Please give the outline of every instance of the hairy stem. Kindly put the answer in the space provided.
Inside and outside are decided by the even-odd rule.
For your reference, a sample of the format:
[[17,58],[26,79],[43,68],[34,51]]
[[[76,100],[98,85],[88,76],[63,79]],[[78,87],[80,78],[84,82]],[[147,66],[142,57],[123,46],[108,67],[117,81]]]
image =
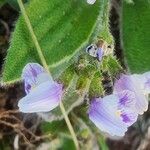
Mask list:
[[[50,74],[49,68],[47,64],[44,56],[42,52],[42,50],[40,46],[36,36],[34,32],[28,16],[25,9],[23,4],[22,1],[23,0],[17,0],[21,11],[25,20],[27,26],[29,30],[31,36],[36,48],[42,64],[43,64],[43,66],[47,71]],[[62,102],[60,102],[60,108],[61,110],[67,125],[69,130],[71,134],[75,145],[77,150],[79,150],[79,146],[78,141],[76,137],[76,135],[70,121],[66,112],[64,106]]]

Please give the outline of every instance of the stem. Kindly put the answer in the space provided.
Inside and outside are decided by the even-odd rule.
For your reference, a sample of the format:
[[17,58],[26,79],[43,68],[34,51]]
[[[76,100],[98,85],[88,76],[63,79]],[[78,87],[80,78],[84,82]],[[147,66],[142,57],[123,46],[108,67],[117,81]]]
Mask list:
[[[22,2],[22,0],[17,0],[21,11],[25,20],[27,26],[31,35],[33,41],[37,50],[39,56],[42,64],[43,64],[43,66],[47,71],[50,74],[49,68],[47,64],[44,56],[42,52],[42,50],[40,46],[36,36],[34,32],[28,16],[27,17],[26,11]],[[76,135],[69,119],[67,114],[65,110],[65,108],[61,100],[60,104],[60,108],[61,110],[67,125],[70,132],[75,145],[77,150],[79,150],[79,146],[78,141],[76,137]]]
[[70,121],[66,112],[63,104],[61,100],[60,103],[60,108],[62,112],[62,114],[63,114],[68,127],[74,141],[74,143],[76,147],[77,150],[79,150],[78,139],[77,141],[76,135],[74,131]]
[[22,2],[22,0],[17,0],[21,11],[25,20],[27,26],[33,41],[37,50],[38,54],[40,58],[44,68],[50,73],[49,69],[44,56],[42,52],[42,50],[40,46],[36,36],[34,32],[28,16],[27,17],[26,11]]

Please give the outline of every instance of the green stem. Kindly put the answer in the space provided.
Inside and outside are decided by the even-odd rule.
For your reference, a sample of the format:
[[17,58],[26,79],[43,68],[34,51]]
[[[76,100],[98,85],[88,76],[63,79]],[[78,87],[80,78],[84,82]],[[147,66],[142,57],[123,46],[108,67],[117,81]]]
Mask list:
[[30,34],[37,50],[38,54],[40,58],[44,68],[50,73],[49,69],[43,54],[40,46],[36,36],[34,33],[33,29],[28,16],[27,17],[26,11],[22,2],[22,0],[17,0],[21,11],[25,20],[27,26],[29,31],[30,31]]
[[70,121],[66,112],[63,104],[61,100],[60,103],[60,108],[62,112],[62,113],[64,116],[66,122],[71,134],[74,141],[74,143],[76,147],[77,150],[79,150],[79,146],[78,141],[76,137],[76,135],[74,131]]
[[[42,64],[43,64],[43,66],[47,71],[50,74],[49,68],[47,64],[44,56],[42,52],[42,50],[40,46],[36,36],[34,32],[28,16],[27,17],[26,11],[22,2],[22,0],[17,0],[21,11],[25,20],[27,26],[31,35],[33,41],[37,50],[39,56]],[[69,130],[71,134],[75,145],[77,150],[79,150],[79,146],[78,141],[76,137],[76,135],[69,119],[67,114],[65,110],[65,108],[62,102],[60,102],[60,108],[61,110],[67,125]]]

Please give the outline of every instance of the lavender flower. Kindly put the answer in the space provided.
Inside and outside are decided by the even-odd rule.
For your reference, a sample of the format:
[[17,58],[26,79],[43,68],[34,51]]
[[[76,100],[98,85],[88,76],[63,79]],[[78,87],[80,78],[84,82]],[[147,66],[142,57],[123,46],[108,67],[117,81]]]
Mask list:
[[99,47],[98,48],[96,44],[92,44],[90,45],[86,48],[86,52],[91,56],[97,58],[99,62],[100,61],[101,62],[104,55],[104,51],[103,48]]
[[22,77],[24,81],[25,85],[25,90],[27,94],[27,95],[20,100],[18,104],[19,108],[19,110],[25,113],[42,112],[46,112],[50,111],[59,105],[60,99],[61,101],[62,91],[62,85],[55,82],[49,74],[45,71],[43,67],[36,63],[30,63],[26,65],[23,70]]
[[97,53],[97,57],[98,61],[101,61],[104,55],[104,52],[102,48],[98,48]]
[[135,100],[134,93],[126,90],[120,93],[107,96],[103,98],[97,98],[93,100],[92,100],[91,104],[89,108],[89,117],[90,119],[101,131],[106,132],[112,136],[124,136],[125,132],[126,132],[128,127],[134,123],[137,119],[138,115],[134,109],[135,104]]
[[95,0],[87,0],[87,3],[89,4],[93,4],[97,1]]
[[149,81],[147,77],[148,74],[139,75],[135,74],[133,75],[122,75],[120,79],[115,82],[114,89],[114,93],[121,92],[123,90],[128,90],[134,92],[136,101],[135,106],[137,113],[142,114],[148,109],[147,91],[148,90],[150,86]]
[[142,81],[145,94],[149,94],[150,92],[150,72],[147,72],[141,75],[141,79]]

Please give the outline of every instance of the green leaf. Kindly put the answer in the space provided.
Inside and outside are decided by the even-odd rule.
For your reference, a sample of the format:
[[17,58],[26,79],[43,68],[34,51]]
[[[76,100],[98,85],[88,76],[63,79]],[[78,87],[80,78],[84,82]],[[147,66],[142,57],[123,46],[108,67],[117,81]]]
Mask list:
[[133,4],[135,2],[132,0],[123,0],[126,2],[130,4]]
[[66,122],[63,120],[59,121],[47,122],[42,122],[41,127],[42,131],[46,134],[56,135],[62,132],[64,133],[68,133],[68,129],[66,125]]
[[131,73],[142,73],[150,70],[150,32],[149,28],[150,20],[150,2],[149,4],[148,0],[134,0],[134,4],[128,4],[125,2],[123,2],[122,15],[122,31],[123,45],[125,60]]
[[72,140],[68,135],[62,135],[64,134],[60,135],[61,140],[61,144],[59,148],[56,150],[68,150],[68,148],[71,150],[76,150],[76,149]]
[[98,142],[100,146],[100,149],[103,150],[109,150],[109,149],[107,145],[106,140],[103,135],[99,136],[98,141]]
[[[69,60],[73,59],[77,54],[80,50],[84,50],[83,48],[87,45],[90,40],[98,35],[100,30],[99,25],[102,23],[101,16],[103,13],[103,6],[107,4],[108,6],[108,3],[101,0],[97,0],[96,4],[91,6],[87,4],[86,0],[62,0],[64,1],[56,0],[33,0],[27,5],[26,9],[35,33],[42,49],[47,62],[50,68],[53,68],[54,72],[58,75],[55,68],[60,68],[59,65],[64,65],[61,69],[69,63],[70,66]],[[10,46],[5,62],[3,69],[3,76],[2,80],[7,83],[16,81],[20,79],[21,72],[26,63],[31,62],[41,62],[38,56],[26,25],[22,16],[18,19],[15,30],[13,34]]]
[[103,95],[104,95],[104,90],[102,84],[102,76],[99,71],[97,72],[96,72],[91,82],[91,84],[89,92],[90,97],[93,97],[91,98],[95,97],[99,97]]
[[[89,89],[94,76],[93,71],[98,67],[90,67],[95,64],[97,66],[98,60],[95,60],[97,63],[92,64],[87,66],[79,73],[75,69],[75,65],[78,61],[78,56],[85,53],[85,48],[89,43],[97,41],[99,38],[99,36],[112,44],[112,37],[109,31],[108,20],[109,1],[98,0],[94,5],[88,5],[85,0],[66,0],[62,1],[58,0],[43,0],[42,2],[39,0],[33,0],[26,6],[27,12],[43,53],[48,64],[53,77],[55,79],[59,80],[64,85],[66,92],[62,99],[65,108],[67,113],[82,103],[86,95],[88,96]],[[23,67],[29,62],[36,62],[40,63],[40,60],[31,38],[28,30],[24,21],[24,19],[21,15],[16,25],[16,28],[13,34],[12,39],[5,62],[3,76],[2,80],[8,83],[13,82],[19,80]],[[43,113],[39,114],[47,121],[62,119],[63,117],[59,107],[57,107],[49,113]],[[94,96],[94,88],[96,87],[92,87],[92,93]],[[96,92],[102,90],[98,87]],[[91,60],[93,59],[91,56]],[[98,84],[95,86],[99,86]]]
[[6,0],[0,0],[0,9],[6,2]]
[[122,69],[121,65],[120,65],[118,60],[113,56],[107,56],[109,57],[105,57],[103,61],[101,67],[103,68],[100,68],[104,71],[108,71],[112,77],[113,77],[121,71],[122,71]]

